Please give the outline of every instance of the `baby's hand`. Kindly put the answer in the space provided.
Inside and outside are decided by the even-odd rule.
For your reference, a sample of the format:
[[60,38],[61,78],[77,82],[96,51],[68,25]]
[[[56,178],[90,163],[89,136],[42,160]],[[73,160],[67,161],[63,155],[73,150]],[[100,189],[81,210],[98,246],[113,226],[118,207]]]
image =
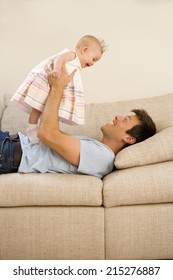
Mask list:
[[58,70],[53,70],[51,73],[52,77],[57,78],[59,78],[60,74],[60,71]]

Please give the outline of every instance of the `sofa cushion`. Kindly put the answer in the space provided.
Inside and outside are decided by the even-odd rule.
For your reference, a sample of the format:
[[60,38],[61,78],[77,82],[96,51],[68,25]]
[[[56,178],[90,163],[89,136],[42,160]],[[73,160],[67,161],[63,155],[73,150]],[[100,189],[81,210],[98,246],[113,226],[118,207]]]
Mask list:
[[60,206],[98,206],[102,205],[102,181],[94,176],[67,174],[40,174],[36,173],[32,174],[21,174],[16,173],[12,174],[8,174],[0,175],[0,207],[19,206],[31,206],[35,205],[44,206],[51,206],[55,205]]
[[103,198],[104,206],[109,207],[124,205],[150,204],[161,203],[166,203],[173,202],[173,166],[172,161],[167,162],[144,166],[115,171],[104,177],[103,181],[104,185],[103,190]]
[[132,167],[145,165],[157,163],[167,161],[173,160],[173,138],[172,140],[173,132],[173,126],[172,126],[161,131],[153,136],[142,142],[128,147],[120,151],[116,156],[115,161],[115,165],[117,169],[123,169]]

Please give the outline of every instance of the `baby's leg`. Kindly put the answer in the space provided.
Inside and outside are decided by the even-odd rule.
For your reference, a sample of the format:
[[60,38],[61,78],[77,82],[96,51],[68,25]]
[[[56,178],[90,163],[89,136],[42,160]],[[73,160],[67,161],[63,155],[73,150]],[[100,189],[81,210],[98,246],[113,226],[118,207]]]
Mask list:
[[34,108],[32,108],[32,110],[29,116],[29,124],[38,124],[38,121],[41,114],[41,111],[38,110]]
[[37,136],[38,126],[38,121],[41,114],[41,112],[34,108],[33,108],[29,117],[29,124],[27,130],[26,129],[27,135],[31,143],[34,144],[39,142],[39,140]]

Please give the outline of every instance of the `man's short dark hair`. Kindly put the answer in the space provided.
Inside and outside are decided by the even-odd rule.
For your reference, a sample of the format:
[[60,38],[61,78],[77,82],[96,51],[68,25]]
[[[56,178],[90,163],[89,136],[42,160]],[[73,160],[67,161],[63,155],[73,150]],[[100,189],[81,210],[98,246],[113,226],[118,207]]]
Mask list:
[[152,119],[144,109],[133,109],[131,112],[135,113],[139,120],[140,120],[140,124],[136,125],[132,128],[131,129],[126,131],[129,135],[136,138],[136,143],[143,141],[148,138],[152,136],[156,133],[156,126],[153,120]]

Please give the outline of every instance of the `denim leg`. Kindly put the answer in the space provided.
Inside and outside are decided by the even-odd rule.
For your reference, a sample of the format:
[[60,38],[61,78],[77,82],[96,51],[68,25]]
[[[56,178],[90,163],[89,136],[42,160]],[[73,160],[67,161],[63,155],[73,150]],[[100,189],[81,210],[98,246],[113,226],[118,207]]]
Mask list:
[[9,133],[10,132],[4,132],[0,131],[0,174],[10,173],[18,171],[13,166],[13,150],[14,148],[13,143],[10,138]]

